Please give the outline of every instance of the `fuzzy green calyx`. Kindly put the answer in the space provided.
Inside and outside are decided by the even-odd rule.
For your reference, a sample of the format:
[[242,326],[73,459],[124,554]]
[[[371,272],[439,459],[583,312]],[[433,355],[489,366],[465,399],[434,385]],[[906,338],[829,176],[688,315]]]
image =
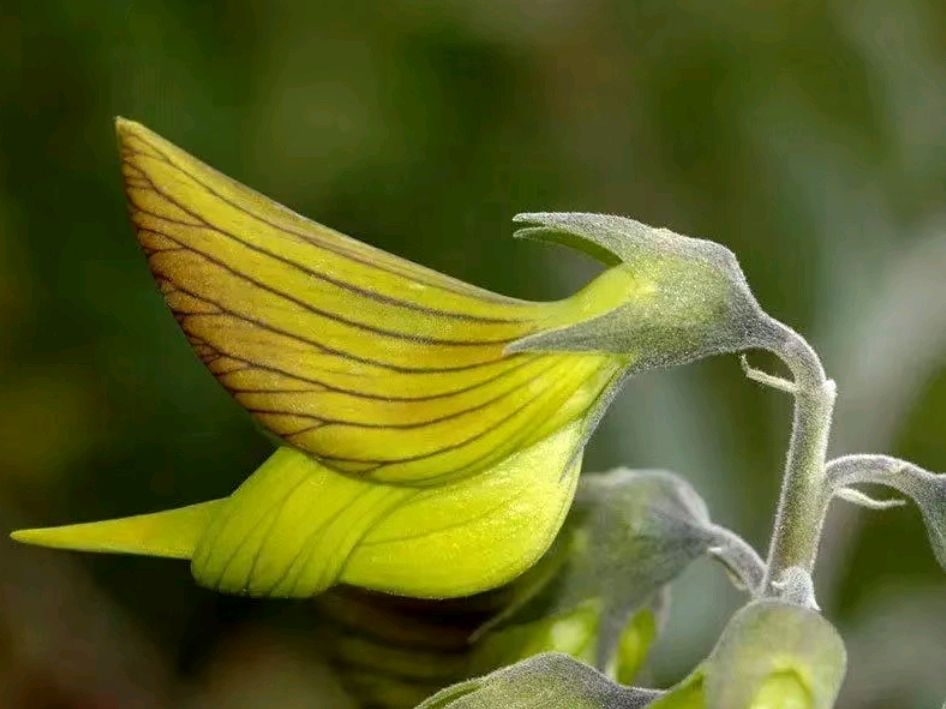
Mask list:
[[514,220],[529,225],[516,232],[517,237],[562,244],[588,252],[635,284],[634,296],[605,314],[567,326],[530,335],[512,344],[508,351],[555,351],[635,353],[634,370],[681,364],[710,355],[744,350],[761,344],[766,317],[749,289],[733,252],[718,244],[677,234],[666,229],[657,229],[624,217],[578,213],[519,214]]

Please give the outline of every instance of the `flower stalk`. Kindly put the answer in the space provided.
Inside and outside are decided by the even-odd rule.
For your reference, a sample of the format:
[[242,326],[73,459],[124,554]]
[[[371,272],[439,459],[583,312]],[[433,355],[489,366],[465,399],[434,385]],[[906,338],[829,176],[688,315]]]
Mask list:
[[827,377],[818,355],[802,336],[787,326],[770,318],[763,329],[763,346],[778,356],[793,373],[791,390],[795,399],[792,430],[780,496],[767,562],[767,569],[762,588],[762,595],[780,597],[783,582],[790,569],[799,568],[811,574],[816,559],[823,523],[831,496],[825,474],[827,449],[836,394],[835,382]]

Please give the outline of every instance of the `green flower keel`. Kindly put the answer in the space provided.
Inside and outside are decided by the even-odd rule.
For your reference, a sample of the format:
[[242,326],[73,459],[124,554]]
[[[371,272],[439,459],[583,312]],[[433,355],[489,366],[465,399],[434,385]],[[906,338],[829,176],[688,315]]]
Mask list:
[[201,585],[223,592],[260,597],[310,597],[338,583],[418,597],[440,598],[469,595],[504,584],[519,575],[544,553],[560,528],[575,491],[579,466],[583,424],[576,422],[481,473],[433,488],[384,484],[336,472],[292,448],[280,448],[230,497],[174,510],[100,522],[15,532],[15,540],[55,548],[191,559],[193,575]]

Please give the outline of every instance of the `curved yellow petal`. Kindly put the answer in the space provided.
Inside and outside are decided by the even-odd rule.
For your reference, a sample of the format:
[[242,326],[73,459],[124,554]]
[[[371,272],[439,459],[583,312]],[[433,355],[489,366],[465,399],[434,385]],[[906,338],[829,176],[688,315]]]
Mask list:
[[573,495],[580,461],[575,456],[581,437],[581,425],[574,424],[480,473],[427,490],[361,480],[339,473],[290,448],[280,449],[228,499],[197,545],[191,566],[198,583],[218,590],[255,596],[308,597],[339,583],[415,597],[448,597],[468,595],[501,585],[526,570],[547,548],[558,531]]
[[503,585],[525,571],[547,550],[561,526],[573,498],[581,464],[579,449],[584,428],[578,422],[519,452],[483,472],[448,485],[416,493],[394,509],[362,538],[344,569],[340,579],[354,585],[418,597],[466,596]]
[[572,297],[554,303],[533,303],[494,294],[380,251],[306,219],[226,177],[134,122],[117,123],[130,216],[152,271],[179,325],[206,366],[259,423],[288,442],[227,499],[152,515],[17,534],[18,540],[66,548],[190,558],[197,582],[220,591],[258,596],[307,597],[340,583],[409,596],[439,598],[466,595],[497,587],[520,574],[542,555],[561,526],[574,493],[584,442],[600,410],[599,402],[622,377],[636,353],[509,351],[511,342],[596,318],[633,299],[647,298],[650,286],[623,265],[612,267]]
[[624,302],[642,287],[625,269],[613,268],[584,291],[557,303],[533,303],[494,294],[380,251],[302,217],[217,172],[137,123],[119,119],[117,125],[131,219],[167,302],[198,355],[221,382],[263,426],[335,469],[382,481],[428,484],[443,477],[471,474],[491,466],[512,450],[541,440],[583,412],[627,359],[603,354],[506,353],[507,345],[525,336],[601,314]]
[[65,549],[138,554],[191,559],[192,572],[200,584],[219,591],[261,597],[310,597],[338,583],[415,597],[439,598],[469,595],[498,586],[519,575],[545,552],[560,527],[573,496],[580,466],[581,424],[577,422],[536,444],[516,453],[481,473],[430,489],[378,483],[338,473],[293,448],[280,448],[229,498],[158,513],[114,520],[13,533],[18,541]]

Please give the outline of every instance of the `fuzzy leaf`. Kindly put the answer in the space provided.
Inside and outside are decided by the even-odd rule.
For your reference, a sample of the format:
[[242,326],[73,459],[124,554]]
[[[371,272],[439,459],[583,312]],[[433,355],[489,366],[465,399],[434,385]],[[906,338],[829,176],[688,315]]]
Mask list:
[[421,704],[417,709],[494,709],[499,706],[508,709],[641,709],[658,694],[652,691],[623,687],[613,682],[592,668],[562,654],[546,653],[494,672],[488,675],[455,685],[439,692]]
[[[815,611],[783,602],[766,600],[752,603],[742,609],[731,619],[706,665],[705,687],[707,707],[711,709],[759,709],[770,706],[799,706],[805,709],[831,709],[838,692],[846,669],[846,655],[843,642],[834,627]],[[801,694],[807,698],[807,704],[772,704],[772,698],[776,696],[786,701]]]

